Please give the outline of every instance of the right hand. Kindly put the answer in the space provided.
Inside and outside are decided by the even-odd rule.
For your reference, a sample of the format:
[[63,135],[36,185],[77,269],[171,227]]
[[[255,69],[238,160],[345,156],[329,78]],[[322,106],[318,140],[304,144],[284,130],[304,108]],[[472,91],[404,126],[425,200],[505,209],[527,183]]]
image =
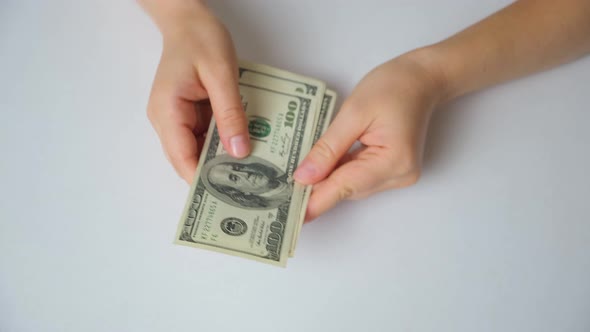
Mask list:
[[238,67],[234,47],[229,33],[220,21],[199,1],[174,0],[170,1],[153,1],[145,0],[141,4],[149,12],[161,31],[164,39],[163,51],[158,69],[154,80],[148,107],[148,116],[161,141],[165,154],[179,175],[190,184],[194,177],[200,151],[203,145],[212,114],[215,118],[222,144],[229,154],[237,158],[246,157],[250,151],[250,147],[246,116],[243,109],[238,88]]

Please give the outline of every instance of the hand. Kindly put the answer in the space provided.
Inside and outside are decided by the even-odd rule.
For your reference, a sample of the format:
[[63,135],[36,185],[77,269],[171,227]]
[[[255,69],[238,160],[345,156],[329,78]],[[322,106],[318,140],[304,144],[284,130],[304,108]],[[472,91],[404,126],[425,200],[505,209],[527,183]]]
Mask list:
[[[144,1],[144,6],[152,16],[162,32],[164,40],[163,53],[154,81],[148,107],[148,116],[160,139],[167,157],[179,175],[190,184],[193,179],[198,162],[199,152],[202,148],[211,117],[215,117],[222,144],[233,157],[242,158],[249,154],[249,136],[247,130],[247,122],[242,106],[238,86],[238,69],[236,57],[231,37],[220,21],[203,5],[198,1],[177,1],[168,2]],[[170,6],[163,9],[157,6]]]
[[[306,221],[312,220],[336,205],[340,201],[347,199],[356,200],[384,190],[409,186],[419,179],[423,147],[430,117],[435,106],[442,98],[441,82],[434,73],[417,60],[423,56],[416,52],[394,59],[376,68],[365,76],[346,101],[330,126],[298,168],[294,176],[297,181],[306,184],[314,184],[307,210]],[[350,147],[358,140],[363,146],[349,153]]]

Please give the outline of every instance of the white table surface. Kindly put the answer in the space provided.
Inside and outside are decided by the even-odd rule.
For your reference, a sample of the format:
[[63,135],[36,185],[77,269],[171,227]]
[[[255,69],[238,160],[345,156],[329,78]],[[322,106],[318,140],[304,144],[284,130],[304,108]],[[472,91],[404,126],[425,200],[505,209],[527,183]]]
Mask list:
[[[442,108],[431,125],[423,177],[415,187],[381,194],[362,201],[344,203],[303,229],[295,259],[284,269],[206,251],[171,244],[188,189],[166,160],[144,112],[162,41],[156,28],[133,1],[2,0],[0,10],[0,332],[33,331],[433,331],[590,331],[590,129],[590,58],[466,97]],[[343,97],[365,73],[377,64],[411,49],[440,40],[511,2],[506,0],[338,1],[210,0],[232,32],[240,57],[327,80]]]

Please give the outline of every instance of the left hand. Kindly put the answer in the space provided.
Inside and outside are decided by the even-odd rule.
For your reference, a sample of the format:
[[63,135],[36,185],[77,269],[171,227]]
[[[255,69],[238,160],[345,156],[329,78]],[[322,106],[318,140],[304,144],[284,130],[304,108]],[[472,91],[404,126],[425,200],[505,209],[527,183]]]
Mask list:
[[[365,76],[345,102],[333,122],[298,168],[294,176],[298,182],[315,185],[307,208],[306,221],[310,221],[335,206],[338,202],[346,199],[357,200],[385,190],[404,187],[414,184],[418,179],[420,174],[423,148],[429,121],[434,108],[443,98],[442,82],[433,70],[424,65],[422,54],[417,50],[380,65]],[[357,139],[363,146],[355,151],[348,152]]]

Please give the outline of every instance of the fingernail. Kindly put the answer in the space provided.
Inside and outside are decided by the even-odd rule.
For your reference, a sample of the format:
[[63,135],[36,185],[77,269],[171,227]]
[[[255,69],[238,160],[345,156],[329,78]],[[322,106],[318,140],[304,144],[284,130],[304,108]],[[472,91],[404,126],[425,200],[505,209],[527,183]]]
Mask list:
[[237,135],[239,136],[235,136],[230,139],[230,146],[233,156],[237,158],[242,158],[247,156],[249,152],[249,150],[248,139],[243,135]]
[[300,182],[304,182],[310,181],[313,176],[317,173],[317,170],[314,165],[307,161],[304,161],[298,168],[295,172],[294,175],[295,180]]

